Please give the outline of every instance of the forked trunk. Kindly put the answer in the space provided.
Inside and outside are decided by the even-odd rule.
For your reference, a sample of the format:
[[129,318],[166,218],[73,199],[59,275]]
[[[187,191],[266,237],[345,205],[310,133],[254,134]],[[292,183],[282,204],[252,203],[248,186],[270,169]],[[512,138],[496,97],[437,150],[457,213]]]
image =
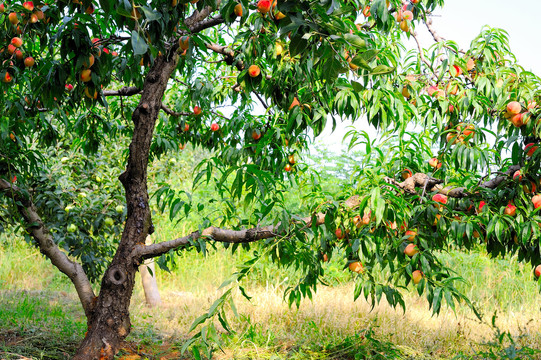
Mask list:
[[141,260],[133,255],[133,251],[137,244],[144,244],[147,236],[152,230],[151,216],[148,202],[147,181],[147,169],[149,154],[155,123],[159,113],[164,92],[167,86],[167,82],[176,67],[179,56],[175,53],[168,58],[161,56],[157,58],[146,78],[141,99],[132,116],[134,129],[126,171],[120,177],[126,193],[127,213],[126,223],[118,249],[102,280],[100,293],[95,302],[92,313],[88,322],[89,329],[74,358],[79,360],[112,359],[119,349],[121,343],[129,333],[131,326],[129,312],[129,307],[134,285],[135,275]]

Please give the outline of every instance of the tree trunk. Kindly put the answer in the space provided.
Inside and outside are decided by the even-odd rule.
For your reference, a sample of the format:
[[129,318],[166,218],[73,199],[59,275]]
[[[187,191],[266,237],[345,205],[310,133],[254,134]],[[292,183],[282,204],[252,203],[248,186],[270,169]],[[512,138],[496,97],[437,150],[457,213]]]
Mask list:
[[[147,259],[144,263],[140,268],[141,279],[145,297],[146,304],[150,307],[155,307],[161,305],[161,299],[156,279],[155,264],[153,259]],[[148,236],[146,241],[146,245],[151,245],[152,243],[150,236]]]
[[158,57],[146,77],[140,101],[132,116],[134,128],[126,170],[119,178],[125,189],[127,208],[127,217],[124,230],[117,251],[102,280],[100,293],[97,299],[88,323],[89,329],[74,358],[78,360],[99,360],[112,359],[119,349],[121,343],[130,332],[131,324],[129,314],[129,307],[136,275],[141,259],[133,252],[137,245],[144,245],[147,235],[152,232],[151,214],[148,201],[147,180],[147,171],[149,152],[156,120],[160,111],[162,98],[167,86],[167,83],[178,63],[178,56],[175,52],[168,57],[162,56]]

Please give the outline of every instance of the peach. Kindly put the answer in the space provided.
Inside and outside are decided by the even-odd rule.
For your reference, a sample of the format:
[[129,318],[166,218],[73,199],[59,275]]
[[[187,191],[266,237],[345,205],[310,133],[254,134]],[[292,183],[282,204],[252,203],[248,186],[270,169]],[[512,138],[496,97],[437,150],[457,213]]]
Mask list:
[[539,194],[532,197],[532,202],[535,208],[536,209],[540,207],[541,207],[541,194],[540,196]]
[[32,1],[27,1],[23,3],[23,7],[27,10],[29,11],[33,11],[34,9],[34,5]]
[[277,57],[281,55],[283,51],[283,46],[278,42],[276,42],[275,47],[275,53]]
[[19,22],[17,15],[15,12],[13,12],[8,15],[8,17],[9,21],[14,25],[18,24]]
[[443,204],[446,204],[448,200],[448,197],[446,195],[440,194],[435,194],[432,198],[433,201]]
[[34,58],[32,57],[27,57],[26,59],[25,57],[24,63],[26,67],[30,67],[34,66],[35,62]]
[[220,127],[217,123],[213,123],[210,128],[212,132],[218,131]]
[[190,38],[186,36],[184,36],[179,39],[179,47],[183,50],[187,50],[189,47],[189,40]]
[[403,20],[408,21],[412,21],[413,19],[413,13],[411,11],[407,10],[405,11],[403,11],[402,16]]
[[472,58],[468,58],[466,65],[467,70],[470,71],[474,69],[475,65],[475,63],[473,59]]
[[364,216],[363,214],[362,221],[363,225],[368,225],[370,223],[371,219],[371,210],[366,211],[368,212],[365,211]]
[[11,44],[18,48],[22,46],[23,42],[22,39],[18,37],[15,37],[11,39]]
[[455,95],[457,94],[459,89],[457,84],[453,82],[450,82],[446,87],[446,89],[447,93],[451,95]]
[[97,99],[98,95],[97,91],[95,89],[93,93],[91,93],[89,88],[87,87],[86,86],[84,92],[87,97],[91,99]]
[[512,116],[510,120],[515,127],[520,127],[524,125],[524,120],[523,122],[524,114],[522,113],[520,113],[513,116]]
[[91,71],[90,69],[86,69],[81,71],[80,76],[81,81],[85,82],[89,82],[91,79]]
[[1,80],[5,83],[8,83],[12,81],[12,77],[9,72],[6,72],[4,78]]
[[259,12],[263,14],[265,14],[269,12],[271,7],[271,1],[269,0],[259,0],[257,3],[257,7]]
[[462,73],[462,68],[461,68],[457,65],[452,65],[449,70],[451,75],[451,76],[456,77],[460,76]]
[[236,16],[241,17],[242,17],[243,13],[242,3],[241,5],[240,3],[238,4],[234,7],[234,12]]
[[412,272],[412,279],[414,283],[414,284],[418,284],[422,279],[424,277],[423,273],[419,270],[416,270]]
[[362,12],[363,16],[368,17],[372,16],[371,15],[370,10],[370,6],[365,6]]
[[286,15],[279,11],[274,15],[274,16],[276,20],[280,20],[286,17]]
[[198,116],[202,113],[202,109],[198,106],[196,106],[198,105],[194,106],[193,110],[193,114],[196,116]]
[[411,177],[412,177],[412,173],[411,170],[408,169],[404,169],[401,174],[403,179],[405,180]]
[[487,204],[486,203],[485,201],[480,201],[478,208],[478,212],[482,212],[483,207]]
[[83,59],[83,65],[85,68],[89,68],[92,67],[95,61],[95,59],[94,55],[90,54],[88,58],[85,57],[84,61]]
[[359,273],[363,272],[363,265],[361,264],[362,263],[357,261],[355,262],[350,263],[348,267],[350,271],[354,272]]
[[520,170],[517,170],[513,175],[513,180],[519,182],[522,180],[522,175]]
[[259,66],[255,65],[251,65],[248,69],[248,73],[250,77],[254,78],[260,75],[261,70],[260,70]]
[[414,244],[408,244],[404,250],[404,254],[405,254],[410,257],[412,257],[419,252],[419,251],[418,247]]
[[400,23],[400,29],[405,32],[409,32],[409,28],[408,24],[406,20],[402,20]]
[[463,133],[466,137],[471,135],[475,133],[475,126],[472,124],[468,124],[463,131]]
[[538,146],[533,143],[530,143],[525,146],[524,151],[527,155],[527,156],[531,157],[535,152],[538,148]]
[[504,214],[512,216],[515,216],[516,214],[516,206],[511,203],[509,203],[506,207],[504,211]]
[[416,236],[417,236],[417,232],[414,230],[409,230],[407,231],[406,231],[405,235],[408,236],[407,240],[413,242]]
[[516,101],[511,101],[511,102],[507,104],[507,112],[514,115],[518,114],[521,112],[522,108],[520,103]]
[[541,276],[541,265],[537,265],[534,271],[535,276],[538,278]]
[[290,154],[288,157],[288,162],[291,164],[295,164],[296,162],[296,160],[294,154]]
[[523,185],[523,188],[524,192],[530,194],[530,193],[533,194],[536,192],[536,183],[532,181],[530,181],[530,186],[526,185],[528,184]]

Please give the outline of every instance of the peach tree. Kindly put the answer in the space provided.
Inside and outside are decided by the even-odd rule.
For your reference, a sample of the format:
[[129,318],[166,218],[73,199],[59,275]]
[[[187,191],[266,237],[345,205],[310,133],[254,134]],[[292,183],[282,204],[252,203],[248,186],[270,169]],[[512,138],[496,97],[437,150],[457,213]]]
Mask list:
[[[539,248],[541,195],[535,195],[539,182],[539,78],[517,65],[504,30],[485,28],[466,50],[440,37],[432,25],[431,16],[444,0],[300,0],[99,1],[77,0],[70,1],[3,2],[0,6],[0,72],[1,86],[0,159],[2,228],[23,227],[27,236],[73,283],[87,318],[88,330],[74,358],[79,359],[112,359],[130,330],[129,306],[136,272],[144,259],[166,257],[193,246],[201,250],[217,242],[233,247],[262,247],[233,280],[240,280],[264,253],[283,266],[296,268],[303,276],[285,295],[291,305],[313,296],[330,256],[343,256],[344,267],[356,274],[355,298],[363,296],[374,304],[384,296],[391,305],[405,307],[400,290],[412,283],[437,314],[444,302],[453,307],[456,300],[468,301],[453,286],[459,276],[439,262],[437,253],[453,247],[466,249],[482,244],[492,254],[517,253],[519,260],[540,264]],[[339,195],[329,195],[319,185],[317,171],[301,161],[312,140],[327,126],[364,119],[382,134],[377,143],[363,129],[348,132],[350,148],[359,147],[365,151]],[[149,197],[148,166],[151,159],[180,150],[188,143],[211,151],[212,156],[199,163],[194,182],[214,185],[220,197],[196,203],[186,192],[163,185]],[[220,211],[202,214],[199,230],[168,241],[145,245],[147,235],[155,232],[150,210],[155,204],[173,219],[210,207]],[[205,324],[191,342],[215,335],[214,315],[228,328],[224,310],[231,288],[193,326]],[[304,213],[295,213],[286,203],[284,192],[292,182],[302,185],[306,201]],[[417,41],[416,28],[426,27],[435,39],[432,47],[407,49],[403,41],[411,36]],[[102,192],[97,178],[106,177],[109,187],[116,172],[124,190],[124,206],[120,202],[120,191]],[[126,159],[106,149],[121,146],[127,136]],[[66,152],[71,173],[57,175]],[[383,270],[390,274],[383,282],[375,275]],[[70,207],[79,197],[82,211]],[[100,282],[98,295],[91,287]]]

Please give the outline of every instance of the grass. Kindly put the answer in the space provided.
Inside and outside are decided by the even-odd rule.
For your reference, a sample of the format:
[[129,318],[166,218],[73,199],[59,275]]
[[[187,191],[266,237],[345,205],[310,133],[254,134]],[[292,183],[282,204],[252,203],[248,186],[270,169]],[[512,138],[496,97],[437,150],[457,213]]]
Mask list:
[[[517,264],[514,258],[493,260],[479,252],[466,253],[452,252],[440,258],[468,280],[461,288],[485,315],[485,322],[479,322],[465,305],[458,306],[455,314],[446,307],[438,317],[432,316],[425,299],[417,297],[414,293],[406,293],[407,311],[395,310],[383,302],[373,308],[364,300],[353,301],[353,287],[350,274],[341,270],[341,265],[332,261],[326,267],[335,284],[331,287],[320,287],[314,301],[304,300],[299,308],[289,308],[282,297],[290,273],[270,263],[261,263],[247,283],[247,292],[254,298],[249,302],[235,292],[234,299],[240,317],[229,314],[235,332],[224,335],[223,351],[215,352],[215,359],[374,359],[379,358],[422,359],[490,359],[513,358],[513,351],[539,349],[541,342],[541,325],[539,317],[540,296],[529,267]],[[55,271],[49,262],[34,249],[14,241],[3,241],[0,250],[0,359],[18,359],[22,356],[33,359],[63,359],[72,354],[85,331],[85,320],[74,291],[65,276]],[[179,256],[171,273],[157,271],[158,281],[164,305],[157,309],[146,308],[139,280],[132,301],[132,321],[134,326],[122,354],[137,354],[143,358],[156,359],[180,358],[179,349],[188,337],[188,329],[195,318],[204,313],[221,293],[217,287],[250,255],[242,251],[233,255],[223,250],[211,251],[206,258],[196,252],[185,252]],[[520,353],[515,358],[541,359],[541,355]],[[490,320],[495,311],[498,316],[493,327]]]

